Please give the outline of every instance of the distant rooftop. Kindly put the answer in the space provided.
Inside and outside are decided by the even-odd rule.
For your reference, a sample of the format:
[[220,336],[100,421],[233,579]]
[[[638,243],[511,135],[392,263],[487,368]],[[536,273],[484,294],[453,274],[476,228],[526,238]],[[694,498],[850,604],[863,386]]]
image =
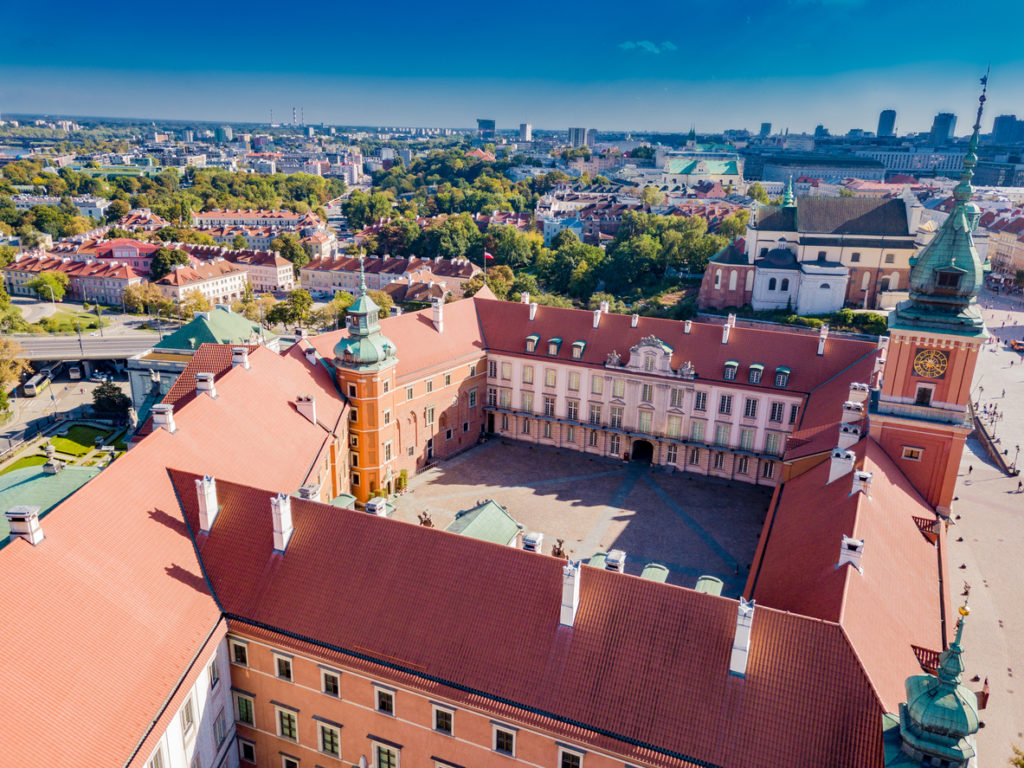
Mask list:
[[[39,507],[41,517],[62,501],[74,493],[100,472],[100,468],[90,467],[66,467],[55,475],[45,474],[42,465],[37,465],[0,474],[0,510],[7,510],[19,505]],[[0,517],[0,547],[3,546],[10,531],[6,517]]]

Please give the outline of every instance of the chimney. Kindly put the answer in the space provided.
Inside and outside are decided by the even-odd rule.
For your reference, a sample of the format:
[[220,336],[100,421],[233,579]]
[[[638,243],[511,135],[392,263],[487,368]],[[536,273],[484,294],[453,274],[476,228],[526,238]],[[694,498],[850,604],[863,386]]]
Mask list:
[[274,551],[283,553],[287,547],[294,530],[292,524],[290,497],[283,493],[278,493],[277,496],[271,498],[271,502],[273,525]]
[[528,532],[523,538],[523,549],[526,551],[536,552],[538,553],[542,552],[543,533],[537,532]]
[[859,421],[863,418],[864,410],[864,405],[858,402],[846,401],[842,407],[843,411],[842,414],[841,423],[849,423]]
[[443,309],[444,305],[442,299],[433,299],[432,304],[432,321],[435,328],[439,333],[443,333],[444,328],[443,319]]
[[308,483],[300,487],[299,494],[302,499],[311,500],[315,501],[319,499],[321,489],[319,485],[315,483]]
[[865,497],[871,499],[870,489],[873,473],[861,470],[856,470],[853,474],[853,480],[851,494],[852,495],[860,491],[864,493]]
[[5,512],[10,531],[9,538],[19,537],[24,539],[33,545],[37,545],[45,538],[39,523],[39,506],[16,505]]
[[200,532],[209,533],[219,512],[218,500],[215,480],[212,476],[206,475],[204,477],[195,481],[199,507],[199,514]]
[[749,650],[751,629],[755,605],[754,599],[748,602],[740,596],[737,613],[736,629],[731,651],[729,670],[730,675],[741,677],[745,677]]
[[635,313],[631,315],[631,328],[637,328],[639,319],[639,314]]
[[560,625],[572,627],[579,605],[580,579],[581,568],[578,562],[569,561],[563,568],[562,595],[560,614]]
[[[727,321],[722,328],[722,344],[728,344],[728,342],[732,326],[731,323]],[[730,315],[730,320],[734,316]]]
[[202,372],[195,374],[197,394],[207,393],[213,399],[217,398],[214,380],[214,373]]
[[827,324],[823,324],[819,330],[819,338],[817,350],[817,355],[821,357],[824,353],[825,343],[828,337],[829,331],[829,327]]
[[856,457],[854,453],[841,447],[836,447],[831,452],[829,476],[826,484],[830,484],[836,479],[847,474],[853,470]]
[[246,369],[250,368],[248,357],[248,347],[232,347],[232,367],[241,366]]
[[687,319],[684,323],[684,334],[691,334],[692,324],[692,320]]
[[314,366],[317,364],[317,354],[315,348],[309,346],[304,352],[307,362]]
[[311,423],[316,424],[316,416],[315,397],[312,395],[299,395],[296,399],[296,407],[299,413],[308,419]]
[[860,440],[861,434],[861,429],[859,425],[850,423],[840,425],[838,444],[838,448],[845,450],[850,448]]
[[864,403],[868,398],[869,392],[869,388],[868,384],[862,383],[850,383],[850,392],[848,400],[851,402],[860,403]]
[[599,326],[601,315],[602,314],[600,310],[593,310],[593,328],[598,328]]
[[848,563],[854,566],[859,572],[863,573],[863,569],[861,563],[864,545],[864,540],[860,540],[844,535],[842,537],[840,553],[838,561],[835,567],[837,569]]
[[176,428],[173,416],[173,405],[160,403],[153,406],[151,410],[154,428],[164,427],[170,434],[175,432]]
[[521,304],[530,304],[530,294],[527,292],[521,292]]
[[538,304],[535,302],[531,302],[529,305],[529,320],[533,321],[536,315]]
[[608,301],[604,300],[599,303],[600,312],[604,313],[608,313],[610,306]]

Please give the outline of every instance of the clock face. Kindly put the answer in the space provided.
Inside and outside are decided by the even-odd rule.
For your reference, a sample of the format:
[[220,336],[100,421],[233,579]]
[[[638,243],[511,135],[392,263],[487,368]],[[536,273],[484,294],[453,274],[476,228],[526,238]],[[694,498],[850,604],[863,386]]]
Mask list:
[[914,371],[916,375],[929,378],[938,378],[942,377],[946,370],[948,363],[948,358],[945,352],[937,350],[929,349],[919,350],[914,359]]

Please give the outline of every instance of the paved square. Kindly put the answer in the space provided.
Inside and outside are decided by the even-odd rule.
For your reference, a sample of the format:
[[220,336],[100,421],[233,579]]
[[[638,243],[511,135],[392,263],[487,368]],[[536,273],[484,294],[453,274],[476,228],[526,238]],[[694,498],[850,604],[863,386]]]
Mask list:
[[546,554],[559,537],[571,558],[586,560],[596,552],[622,548],[627,554],[626,572],[638,576],[646,563],[657,562],[670,569],[669,582],[691,588],[702,573],[723,579],[723,595],[738,596],[742,591],[771,495],[770,489],[682,473],[670,473],[639,463],[628,463],[496,438],[412,478],[408,492],[397,499],[395,517],[415,523],[420,512],[428,511],[436,527],[444,529],[459,510],[470,508],[488,498],[500,503],[528,531],[542,531]]

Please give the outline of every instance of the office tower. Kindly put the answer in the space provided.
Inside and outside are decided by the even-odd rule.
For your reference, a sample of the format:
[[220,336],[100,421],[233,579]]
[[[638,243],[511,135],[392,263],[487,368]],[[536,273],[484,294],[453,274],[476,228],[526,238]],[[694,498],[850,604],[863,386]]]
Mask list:
[[816,126],[813,135],[815,139],[821,139],[826,138],[830,136],[830,131],[820,124]]
[[478,131],[478,137],[481,139],[489,139],[493,140],[496,136],[496,122],[492,119],[477,119]]
[[771,133],[772,127],[772,123],[768,122],[762,122],[760,128],[759,137],[764,138],[768,137]]
[[948,142],[953,138],[956,122],[956,115],[949,113],[938,113],[934,119],[931,131],[930,140],[932,145],[936,146],[940,146]]
[[580,127],[570,127],[568,130],[568,143],[574,148],[585,146],[593,147],[596,139],[596,129],[588,129]]
[[521,123],[519,130],[519,138],[521,142],[532,142],[532,123]]
[[877,136],[881,138],[886,137],[895,137],[895,126],[896,114],[895,110],[889,109],[881,111],[878,122]]
[[231,142],[233,139],[233,128],[229,125],[224,125],[217,128],[215,135],[217,141],[222,143]]
[[585,131],[585,145],[588,147],[593,148],[596,142],[596,129],[590,128]]
[[993,141],[998,144],[1011,144],[1020,140],[1024,131],[1024,121],[1019,121],[1015,115],[1000,115],[995,118],[992,133]]

